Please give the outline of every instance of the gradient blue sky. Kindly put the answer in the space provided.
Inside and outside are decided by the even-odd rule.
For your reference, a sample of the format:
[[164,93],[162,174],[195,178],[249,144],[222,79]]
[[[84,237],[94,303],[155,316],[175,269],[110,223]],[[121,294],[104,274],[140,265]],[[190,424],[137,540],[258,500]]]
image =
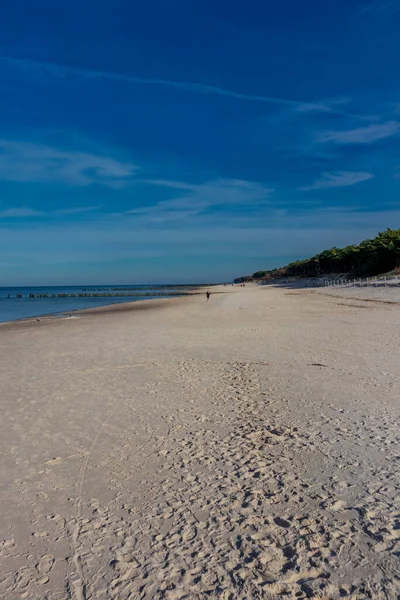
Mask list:
[[358,242],[387,227],[400,227],[400,77],[400,0],[307,0],[256,1],[198,0],[123,0],[105,1],[3,0],[0,12],[0,285],[217,281],[282,264],[334,245]]

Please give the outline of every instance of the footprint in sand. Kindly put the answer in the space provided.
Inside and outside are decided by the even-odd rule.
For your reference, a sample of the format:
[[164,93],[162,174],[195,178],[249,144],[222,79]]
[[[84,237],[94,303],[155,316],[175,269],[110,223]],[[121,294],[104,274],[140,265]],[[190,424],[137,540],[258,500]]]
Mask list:
[[60,457],[56,457],[54,458],[49,460],[44,464],[58,464],[62,462],[62,458]]
[[46,574],[50,572],[54,564],[55,560],[53,556],[49,554],[48,555],[44,555],[40,560],[36,566],[37,569],[40,574]]
[[44,530],[42,531],[33,532],[32,535],[37,538],[44,538],[48,536],[48,535],[47,531]]
[[275,524],[283,528],[290,528],[291,525],[290,522],[285,519],[280,517],[276,517],[274,520]]
[[321,503],[321,508],[322,508],[335,512],[340,511],[345,509],[345,502],[341,500],[336,500],[338,501],[326,501]]

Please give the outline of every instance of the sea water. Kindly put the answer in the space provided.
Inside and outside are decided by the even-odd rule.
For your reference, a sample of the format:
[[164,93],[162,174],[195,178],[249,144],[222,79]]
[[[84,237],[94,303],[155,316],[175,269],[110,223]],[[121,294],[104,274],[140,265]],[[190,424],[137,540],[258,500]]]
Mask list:
[[[139,300],[149,300],[164,294],[174,296],[178,295],[183,292],[179,287],[169,286],[141,286],[137,285],[133,286],[120,285],[98,286],[86,286],[24,287],[0,287],[0,322],[4,322],[52,314],[68,313],[74,311],[89,308]],[[109,293],[113,296],[105,296]],[[79,294],[86,295],[80,297]]]

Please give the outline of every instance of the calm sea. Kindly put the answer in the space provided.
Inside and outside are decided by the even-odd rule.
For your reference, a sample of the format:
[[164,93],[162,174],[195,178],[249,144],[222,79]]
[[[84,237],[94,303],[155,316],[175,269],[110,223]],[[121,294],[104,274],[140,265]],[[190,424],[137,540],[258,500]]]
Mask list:
[[177,296],[185,289],[178,286],[113,286],[81,286],[65,287],[61,286],[51,287],[0,287],[0,322],[4,322],[52,314],[56,314],[117,303],[154,299],[160,295],[168,295]]

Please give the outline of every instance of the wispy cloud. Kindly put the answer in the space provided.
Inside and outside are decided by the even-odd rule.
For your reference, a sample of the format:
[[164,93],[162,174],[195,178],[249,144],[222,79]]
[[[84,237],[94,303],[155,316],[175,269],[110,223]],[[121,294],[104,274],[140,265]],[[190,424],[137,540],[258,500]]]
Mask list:
[[52,210],[52,214],[61,216],[64,215],[73,215],[82,214],[95,211],[100,209],[103,205],[99,205],[95,206],[80,207],[68,208],[60,209],[53,211]]
[[399,0],[380,0],[359,6],[357,13],[359,15],[369,15],[373,16],[380,15],[392,15],[400,11],[400,4]]
[[267,95],[261,95],[236,91],[217,86],[194,82],[168,80],[159,78],[147,78],[134,75],[105,71],[64,66],[59,64],[44,62],[28,59],[21,59],[5,56],[0,56],[0,62],[16,67],[28,75],[41,76],[45,75],[60,78],[64,78],[73,76],[87,79],[106,80],[125,83],[168,88],[207,95],[214,95],[227,97],[238,100],[257,102],[287,107],[302,112],[308,112],[312,111],[342,114],[335,106],[328,103],[312,102],[295,99],[288,99]]
[[28,207],[14,207],[16,208],[11,208],[0,210],[0,218],[16,218],[35,217],[42,216],[43,212],[32,209]]
[[48,211],[41,211],[24,206],[25,207],[13,207],[1,210],[0,211],[0,218],[6,219],[9,218],[17,219],[21,218],[40,217],[46,216],[47,217],[56,217],[60,216],[77,215],[95,211],[101,208],[103,206],[99,205],[97,206],[78,207],[70,208],[66,208]]
[[152,185],[180,190],[184,190],[191,191],[196,190],[199,186],[195,184],[192,184],[185,182],[171,180],[151,179],[144,180],[140,180],[144,183]]
[[160,186],[175,189],[186,193],[168,200],[161,201],[154,205],[131,209],[128,214],[146,217],[152,221],[158,221],[180,219],[199,214],[213,207],[228,206],[242,207],[248,210],[252,207],[265,205],[274,190],[266,187],[259,183],[245,180],[231,179],[219,179],[199,184],[190,184],[185,182],[164,180],[147,180],[148,185]]
[[317,135],[317,142],[322,143],[351,144],[369,144],[392,136],[400,132],[400,122],[396,121],[387,121],[389,122],[378,124],[373,124],[366,127],[339,131],[330,131]]
[[61,182],[78,186],[85,186],[95,183],[116,188],[124,186],[138,171],[139,167],[130,163],[126,163],[104,156],[80,152],[64,151],[54,147],[27,142],[15,141],[0,139],[0,179],[12,181],[27,182]]
[[340,171],[331,173],[327,172],[323,173],[322,177],[316,180],[312,185],[299,188],[300,191],[306,191],[345,187],[352,186],[358,183],[372,179],[374,175],[367,172],[356,172]]

